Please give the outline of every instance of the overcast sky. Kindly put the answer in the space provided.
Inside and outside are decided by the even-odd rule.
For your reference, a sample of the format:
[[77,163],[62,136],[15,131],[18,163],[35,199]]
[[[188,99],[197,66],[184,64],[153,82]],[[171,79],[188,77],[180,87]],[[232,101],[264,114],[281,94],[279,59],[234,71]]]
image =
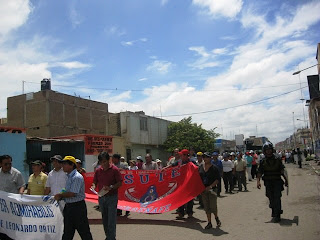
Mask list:
[[300,99],[309,99],[306,76],[317,74],[317,68],[313,67],[293,77],[293,72],[316,64],[317,43],[320,42],[320,1],[296,0],[138,0],[55,1],[0,0],[0,77],[1,81],[0,96],[0,117],[6,117],[6,97],[22,94],[24,84],[24,93],[40,91],[40,81],[44,78],[51,78],[52,89],[59,92],[108,103],[110,112],[129,111],[143,111],[148,115],[162,117],[169,120],[178,121],[185,117],[192,116],[194,122],[201,124],[207,129],[215,128],[222,138],[234,139],[234,134],[242,133],[247,137],[254,135],[267,137],[274,143],[284,140],[293,133],[294,123],[296,128],[306,126],[304,119],[308,120],[308,110]]

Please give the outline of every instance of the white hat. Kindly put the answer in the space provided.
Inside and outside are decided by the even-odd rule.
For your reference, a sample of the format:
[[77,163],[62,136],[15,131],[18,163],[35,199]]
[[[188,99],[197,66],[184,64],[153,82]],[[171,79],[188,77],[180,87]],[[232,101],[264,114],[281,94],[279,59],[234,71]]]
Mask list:
[[157,164],[159,162],[163,162],[159,159],[156,159]]
[[143,160],[144,159],[140,156],[136,156],[138,157],[135,159],[139,160]]
[[80,159],[76,159],[76,163],[81,163],[81,160]]

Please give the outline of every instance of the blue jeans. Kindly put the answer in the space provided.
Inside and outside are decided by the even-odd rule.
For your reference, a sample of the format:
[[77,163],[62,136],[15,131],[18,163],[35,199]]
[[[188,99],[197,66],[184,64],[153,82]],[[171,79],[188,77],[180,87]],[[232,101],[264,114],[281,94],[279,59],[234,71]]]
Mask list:
[[102,197],[99,197],[99,204],[102,216],[103,224],[106,237],[107,240],[115,240],[116,238],[116,229],[117,211],[118,195],[114,195],[108,196],[106,195]]

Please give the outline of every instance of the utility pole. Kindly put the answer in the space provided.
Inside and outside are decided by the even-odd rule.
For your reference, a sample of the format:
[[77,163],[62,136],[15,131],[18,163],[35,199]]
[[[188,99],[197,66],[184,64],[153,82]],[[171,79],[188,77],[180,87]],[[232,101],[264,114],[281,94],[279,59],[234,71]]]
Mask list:
[[294,116],[294,112],[292,112],[293,114],[293,131],[294,145],[294,149],[296,149],[296,145],[295,132],[295,125],[294,118],[295,120]]

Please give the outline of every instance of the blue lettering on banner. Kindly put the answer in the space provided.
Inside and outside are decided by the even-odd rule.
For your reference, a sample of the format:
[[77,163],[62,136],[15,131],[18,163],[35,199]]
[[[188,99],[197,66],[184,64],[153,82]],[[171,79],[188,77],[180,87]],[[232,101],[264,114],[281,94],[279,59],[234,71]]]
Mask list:
[[164,176],[164,172],[157,172],[156,175],[158,178],[159,176],[158,181],[159,182],[160,182],[164,181],[163,174]]
[[0,211],[2,212],[9,213],[9,209],[8,209],[6,201],[4,199],[0,198]]
[[143,184],[147,184],[149,181],[149,175],[139,175],[140,179],[140,183]]
[[124,182],[126,184],[132,184],[133,182],[133,180],[134,176],[132,175],[125,175],[124,178],[125,179]]
[[37,206],[22,204],[11,202],[10,203],[11,213],[16,216],[22,217],[43,218],[53,218],[54,216],[51,206]]
[[137,212],[142,213],[156,213],[169,212],[170,210],[171,204],[167,204],[167,205],[159,207],[159,208],[148,207],[148,208],[143,207],[139,208],[135,207],[134,208],[127,206],[121,207],[122,210]]
[[33,232],[37,232],[38,230],[37,231],[37,226],[35,225],[26,225],[10,222],[6,221],[6,229],[13,230],[11,231],[25,232],[29,232],[29,233]]
[[172,169],[171,176],[171,178],[176,178],[174,177],[180,176],[180,173],[177,168],[176,169]]
[[3,228],[3,221],[4,220],[0,219],[0,227]]
[[55,229],[55,225],[39,225],[39,232],[50,233],[56,233]]

